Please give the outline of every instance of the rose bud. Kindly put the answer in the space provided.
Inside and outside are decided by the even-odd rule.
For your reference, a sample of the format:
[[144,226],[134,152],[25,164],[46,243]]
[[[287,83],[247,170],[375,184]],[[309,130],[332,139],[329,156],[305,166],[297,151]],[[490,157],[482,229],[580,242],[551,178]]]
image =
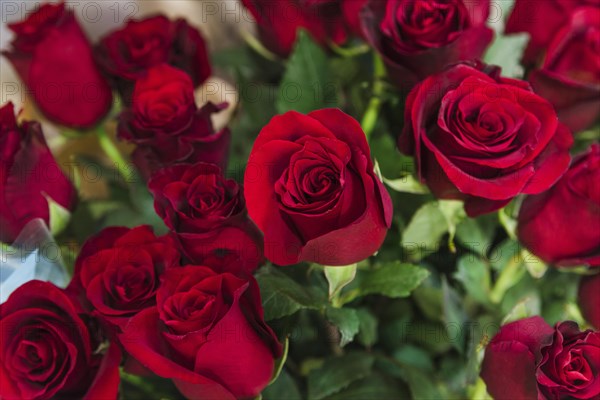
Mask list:
[[533,0],[515,0],[515,4],[507,21],[505,29],[505,33],[511,33],[528,32],[530,39],[523,57],[523,62],[528,65],[537,64],[541,58],[544,51],[553,39],[556,33],[568,24],[570,17],[575,10],[580,7],[591,6],[598,6],[598,0],[549,0],[545,1]]
[[581,332],[576,322],[568,321],[557,324],[550,343],[541,348],[541,359],[538,363],[536,375],[538,390],[538,399],[600,399],[600,333],[589,330]]
[[242,190],[233,179],[225,179],[219,167],[213,164],[198,163],[193,165],[181,164],[163,169],[154,174],[148,185],[154,197],[155,210],[172,232],[182,251],[190,262],[212,267],[219,271],[237,273],[252,273],[263,260],[263,242],[261,233],[248,217]]
[[215,133],[211,119],[212,114],[221,110],[226,104],[217,106],[210,103],[199,109],[195,106],[193,83],[187,74],[166,64],[162,64],[148,70],[146,75],[136,82],[131,106],[121,113],[117,130],[120,138],[138,145],[132,156],[133,161],[147,180],[153,172],[163,167],[184,162],[192,163],[203,161],[217,164],[223,167],[227,164],[228,151],[230,139],[230,131],[226,128]]
[[34,121],[25,121],[18,127],[12,103],[8,103],[0,109],[0,242],[7,243],[13,242],[24,226],[33,219],[42,218],[48,226],[50,221],[49,201],[53,201],[67,210],[74,208],[76,201],[75,188],[61,170],[48,148],[39,123]]
[[60,289],[48,282],[29,281],[14,291],[5,303],[0,305],[0,376],[0,398],[7,400],[38,399],[117,399],[119,380],[119,366],[121,359],[121,351],[119,345],[111,344],[105,351],[106,344],[99,341],[100,335],[89,316],[80,313],[77,305]]
[[574,11],[568,24],[556,34],[549,46],[543,64],[540,69],[532,72],[529,78],[534,89],[537,93],[551,102],[557,110],[559,119],[569,127],[574,133],[587,128],[597,121],[600,114],[600,59],[598,55],[600,51],[600,6],[596,7],[581,7]]
[[534,254],[547,262],[562,266],[576,266],[581,265],[600,266],[600,184],[600,144],[594,144],[587,152],[576,158],[567,173],[552,187],[546,192],[533,196],[528,196],[522,203],[518,217],[517,235],[520,241]]
[[504,325],[487,346],[481,368],[481,376],[487,386],[488,393],[496,400],[538,399],[536,379],[536,364],[541,357],[540,348],[543,342],[548,342],[553,333],[553,329],[540,317],[536,316],[520,320]]
[[171,379],[184,396],[191,399],[236,399],[255,398],[266,386],[270,380],[274,369],[274,358],[281,356],[281,347],[272,331],[264,322],[259,290],[255,280],[250,276],[244,279],[229,273],[218,274],[207,267],[196,266],[168,269],[164,274],[157,296],[157,307],[145,309],[131,319],[120,339],[126,350],[143,365],[161,377]]
[[11,42],[12,50],[1,52],[9,60],[20,77],[28,87],[37,105],[47,118],[60,124],[76,128],[90,128],[99,122],[110,110],[112,103],[112,91],[95,65],[90,44],[71,11],[66,9],[64,2],[54,4],[45,3],[21,22],[8,24],[9,29],[14,32],[16,38]]
[[161,14],[140,20],[128,20],[124,28],[112,32],[103,37],[96,48],[98,62],[104,72],[127,103],[131,101],[131,94],[136,80],[144,76],[149,68],[165,63],[182,70],[190,76],[195,87],[200,86],[211,74],[211,68],[204,39],[196,28],[192,27],[183,19],[171,21]]
[[315,40],[324,46],[331,42],[339,45],[345,42],[347,37],[347,30],[341,8],[341,0],[242,0],[243,5],[249,10],[256,21],[261,40],[268,49],[280,56],[286,57],[291,53],[296,39],[297,32],[300,28],[308,31]]
[[582,277],[579,287],[578,296],[578,304],[585,319],[593,326],[597,329],[600,329],[600,314],[599,310],[600,306],[600,273],[592,276]]
[[419,81],[433,74],[441,72],[446,66],[480,57],[493,38],[493,31],[485,25],[490,9],[490,0],[465,1],[461,0],[371,0],[361,11],[361,20],[366,39],[381,55],[387,68],[389,78],[402,89],[410,89]]
[[555,111],[547,101],[534,93],[526,82],[501,77],[499,67],[459,64],[437,75],[429,77],[412,90],[407,100],[404,129],[398,140],[400,150],[406,154],[414,155],[418,175],[438,198],[464,200],[467,214],[473,216],[491,212],[504,206],[520,193],[533,194],[543,192],[552,186],[567,169],[570,161],[569,150],[573,140],[567,128],[558,123]]
[[265,256],[274,263],[281,265],[295,264],[301,261],[309,261],[332,266],[342,266],[358,262],[372,255],[379,249],[391,224],[392,203],[388,193],[374,171],[369,148],[363,131],[357,121],[338,109],[324,109],[304,115],[293,111],[274,117],[260,132],[254,144],[245,173],[244,183],[245,193],[249,214],[265,235]]
[[162,274],[166,269],[179,266],[181,257],[171,238],[167,236],[156,237],[150,226],[140,226],[132,229],[121,227],[110,227],[103,230],[85,242],[76,260],[73,279],[69,287],[70,292],[76,294],[86,308],[116,331],[125,326],[129,319],[142,310],[156,305],[156,294]]

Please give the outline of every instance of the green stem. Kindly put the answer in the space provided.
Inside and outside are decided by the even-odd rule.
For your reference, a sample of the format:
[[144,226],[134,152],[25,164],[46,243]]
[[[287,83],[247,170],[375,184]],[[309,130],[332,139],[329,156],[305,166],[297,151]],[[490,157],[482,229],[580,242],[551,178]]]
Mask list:
[[480,378],[479,378],[473,387],[470,399],[475,400],[489,399],[490,398],[488,394],[487,393],[487,389],[484,381]]
[[108,135],[103,125],[101,123],[96,130],[98,140],[101,147],[105,153],[114,163],[115,168],[123,178],[125,182],[130,182],[132,175],[127,162],[118,149],[115,144]]
[[274,62],[280,62],[281,60],[277,55],[265,48],[261,42],[254,36],[250,33],[246,31],[242,30],[241,35],[246,44],[251,48],[257,53],[267,59]]
[[336,54],[346,58],[350,58],[358,56],[367,53],[371,48],[366,44],[362,44],[358,46],[352,47],[347,47],[349,48],[339,46],[333,42],[330,42],[330,47]]
[[523,266],[522,260],[520,256],[516,256],[512,258],[501,272],[490,294],[490,300],[496,304],[500,303],[506,292],[509,289],[517,283],[521,278],[526,270]]
[[385,88],[383,80],[386,75],[386,70],[382,59],[374,52],[374,72],[373,91],[372,96],[362,119],[361,124],[363,130],[367,138],[368,139],[374,129],[378,119],[381,106],[384,103],[382,99]]

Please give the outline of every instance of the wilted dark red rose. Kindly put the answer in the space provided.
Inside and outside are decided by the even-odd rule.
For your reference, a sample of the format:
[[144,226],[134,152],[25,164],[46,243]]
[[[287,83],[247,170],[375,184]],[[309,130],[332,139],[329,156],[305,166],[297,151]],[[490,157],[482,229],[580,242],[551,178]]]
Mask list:
[[546,192],[533,196],[528,196],[523,202],[519,211],[517,233],[520,241],[537,256],[548,262],[563,266],[575,266],[584,264],[592,266],[600,266],[600,184],[600,144],[595,144],[584,154],[576,158],[567,173],[552,187]]
[[541,357],[540,348],[542,344],[548,342],[553,333],[553,329],[540,317],[531,317],[504,325],[487,346],[481,368],[481,376],[487,386],[488,393],[496,400],[519,400],[538,399],[536,377],[536,364]]
[[543,53],[555,36],[557,32],[567,25],[570,18],[574,10],[580,7],[600,5],[600,0],[516,0],[506,25],[505,33],[510,33],[527,32],[530,36],[528,47],[526,48],[523,60],[528,65],[538,63]]
[[190,25],[183,19],[171,21],[161,14],[140,20],[129,20],[123,28],[105,35],[97,46],[97,59],[104,72],[128,103],[136,80],[144,76],[149,68],[165,63],[185,71],[191,78],[195,87],[202,84],[211,74],[211,69],[204,40],[198,30]]
[[163,169],[154,174],[148,186],[154,197],[156,211],[172,231],[181,249],[191,262],[213,267],[219,271],[237,273],[251,273],[263,259],[263,243],[262,236],[252,221],[248,219],[242,190],[234,180],[225,178],[219,167],[213,164],[199,163],[193,165],[183,164]]
[[391,224],[392,204],[388,193],[374,172],[369,147],[361,127],[354,119],[337,109],[324,109],[304,115],[293,111],[273,118],[262,130],[255,141],[245,173],[244,185],[249,214],[265,235],[265,254],[268,259],[279,265],[288,265],[303,261],[311,261],[326,265],[348,265],[369,257],[379,249]]
[[400,151],[415,156],[415,162],[419,176],[438,198],[465,200],[465,211],[472,217],[499,209],[520,193],[533,194],[543,192],[553,185],[566,170],[570,162],[569,149],[573,141],[569,130],[558,122],[554,109],[547,101],[534,93],[526,82],[501,77],[499,68],[480,65],[476,68],[468,65],[461,64],[426,79],[411,91],[406,103],[404,132],[399,137]]
[[80,315],[77,305],[60,289],[48,282],[30,281],[13,292],[5,303],[0,305],[0,398],[8,400],[33,399],[69,398],[90,399],[117,399],[119,380],[119,364],[121,360],[121,352],[118,345],[111,344],[107,350],[99,351],[106,346],[98,341],[99,335],[91,320],[86,315]]
[[433,74],[441,72],[444,68],[455,63],[479,58],[492,40],[493,31],[485,25],[490,9],[490,0],[465,1],[461,0],[371,0],[361,11],[361,19],[366,39],[381,54],[387,67],[389,78],[403,89],[409,89],[419,81]]
[[26,223],[36,218],[41,218],[49,225],[49,199],[70,211],[74,206],[76,199],[74,187],[58,166],[46,144],[40,123],[32,121],[25,121],[18,127],[12,103],[8,103],[0,109],[0,242],[7,243],[13,242]]
[[547,49],[544,62],[540,69],[532,72],[529,78],[536,93],[547,99],[555,106],[560,120],[564,123],[575,133],[588,127],[598,120],[600,112],[600,6],[598,7],[580,7],[573,12],[569,21],[554,37]]
[[589,330],[581,332],[576,322],[569,321],[557,324],[551,342],[541,348],[541,359],[538,364],[536,375],[539,395],[537,399],[598,399],[600,395],[600,333]]
[[160,277],[166,269],[179,266],[181,257],[171,238],[167,236],[156,238],[150,226],[141,226],[136,228],[114,227],[107,228],[86,241],[81,250],[76,261],[74,275],[69,290],[76,294],[93,314],[115,327],[123,328],[130,318],[142,310],[156,304],[156,294],[160,281]]
[[340,45],[347,39],[347,31],[339,0],[241,0],[245,7],[251,12],[257,23],[260,36],[264,44],[273,52],[283,57],[289,56],[296,39],[297,31],[302,28],[308,31],[314,39],[322,45],[327,45],[329,41]]
[[600,329],[600,312],[597,311],[600,309],[600,274],[595,274],[597,275],[582,277],[579,288],[578,295],[578,303],[582,313],[586,320],[597,329]]
[[166,64],[162,64],[149,69],[146,75],[136,82],[131,106],[122,112],[119,119],[118,132],[119,137],[138,145],[132,156],[133,161],[147,179],[160,168],[182,162],[193,163],[203,161],[225,166],[227,162],[230,134],[227,127],[215,133],[211,119],[212,114],[221,110],[225,104],[219,106],[209,103],[198,110],[195,103],[192,82],[187,74]]
[[106,115],[112,104],[112,91],[95,65],[90,45],[74,16],[73,12],[66,9],[63,2],[56,4],[44,4],[22,21],[7,25],[15,34],[11,50],[2,52],[9,60],[21,78],[28,87],[38,107],[48,118],[60,124],[78,128],[90,128]]
[[157,295],[157,306],[142,311],[132,319],[120,339],[126,350],[142,364],[161,377],[172,379],[178,388],[186,397],[196,399],[235,399],[256,397],[268,383],[273,373],[274,359],[280,356],[281,347],[272,331],[264,322],[258,286],[253,278],[243,279],[228,273],[218,274],[207,267],[194,266],[166,270]]

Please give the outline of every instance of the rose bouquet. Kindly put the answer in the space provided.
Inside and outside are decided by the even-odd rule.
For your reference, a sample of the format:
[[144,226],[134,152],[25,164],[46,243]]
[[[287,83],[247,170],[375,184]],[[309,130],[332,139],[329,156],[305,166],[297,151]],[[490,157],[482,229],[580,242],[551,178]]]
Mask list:
[[[3,44],[3,60],[20,82],[3,77],[0,119],[0,399],[452,399],[528,399],[537,400],[600,399],[600,54],[600,2],[593,0],[512,1],[470,0],[249,0],[185,2],[186,12],[177,13],[165,2],[160,12],[146,12],[148,2],[94,3],[98,18],[89,17],[92,3],[2,3],[11,40]],[[100,22],[103,14],[114,17],[112,23]]]

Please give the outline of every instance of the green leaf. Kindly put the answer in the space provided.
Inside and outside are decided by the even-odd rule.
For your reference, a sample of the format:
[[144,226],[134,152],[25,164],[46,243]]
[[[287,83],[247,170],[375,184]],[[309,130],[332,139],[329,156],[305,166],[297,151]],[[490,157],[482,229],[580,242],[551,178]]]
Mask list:
[[467,336],[467,331],[465,324],[468,318],[465,312],[462,300],[453,288],[448,283],[444,277],[442,281],[443,305],[444,321],[448,339],[453,346],[462,354],[464,353]]
[[440,210],[445,218],[448,229],[449,237],[448,241],[448,245],[451,251],[454,252],[456,251],[454,244],[454,237],[456,233],[456,227],[466,216],[463,205],[463,201],[449,200],[439,200],[438,203]]
[[441,200],[428,203],[419,208],[404,231],[402,237],[402,246],[410,251],[411,259],[418,260],[424,256],[438,250],[441,238],[448,232],[450,236],[449,245],[452,251],[454,247],[453,242],[454,235],[456,231],[456,226],[465,216],[462,202],[453,200]]
[[379,399],[409,399],[409,394],[407,388],[402,385],[398,382],[380,373],[373,373],[365,378],[354,382],[344,390],[331,396],[327,396],[327,400],[356,400]]
[[262,394],[264,400],[302,400],[301,394],[293,378],[288,374],[286,370],[283,370],[279,376],[279,378],[265,389]]
[[361,290],[363,295],[376,293],[393,298],[408,297],[412,291],[420,285],[422,281],[428,277],[429,273],[426,269],[410,264],[404,264],[398,261],[394,261],[383,265],[377,269],[367,272],[367,277],[362,281]]
[[503,319],[501,325],[504,325],[515,321],[533,316],[539,314],[540,310],[540,305],[539,298],[531,297],[527,297],[521,301],[516,304],[513,308]]
[[526,270],[523,265],[523,259],[521,253],[521,247],[519,243],[511,239],[507,239],[494,249],[490,256],[490,260],[491,264],[495,269],[500,271],[490,293],[490,298],[493,303],[500,303],[507,291],[518,283],[526,274]]
[[393,353],[393,358],[408,366],[418,368],[425,371],[434,371],[433,361],[430,355],[427,351],[420,347],[410,344],[406,344]]
[[389,179],[383,178],[383,182],[389,187],[393,190],[399,192],[417,194],[424,194],[429,193],[428,187],[420,183],[413,175],[407,175],[397,179]]
[[442,308],[443,296],[441,288],[425,284],[423,284],[413,292],[412,297],[425,317],[433,321],[442,321],[443,307]]
[[62,232],[67,226],[70,220],[71,216],[70,211],[65,208],[61,205],[53,200],[51,197],[46,194],[44,194],[49,206],[49,229],[53,236],[56,236]]
[[457,270],[454,275],[454,278],[461,282],[467,294],[479,302],[485,304],[489,303],[489,297],[491,289],[490,274],[490,269],[488,264],[479,257],[473,254],[469,254],[461,257],[458,261],[457,266]]
[[543,277],[547,271],[548,267],[546,263],[527,249],[523,248],[521,251],[521,255],[523,260],[524,265],[532,277],[539,279]]
[[174,400],[183,400],[184,396],[180,395],[172,380],[159,377],[155,375],[143,377],[126,373],[122,368],[120,371],[120,392],[121,398],[129,400],[165,399]]
[[356,274],[357,265],[356,263],[351,265],[345,266],[337,266],[333,267],[325,266],[324,271],[326,277],[329,284],[329,296],[330,300],[334,298],[341,290],[344,287],[350,283],[354,279]]
[[262,268],[256,276],[260,288],[263,306],[266,320],[270,320],[279,318],[294,314],[301,309],[318,309],[324,306],[326,302],[325,296],[319,291],[312,287],[303,287],[288,276],[272,268]]
[[426,269],[410,264],[404,264],[399,261],[394,261],[382,265],[372,270],[361,271],[361,278],[360,285],[356,288],[342,295],[341,303],[345,304],[360,296],[365,296],[371,294],[378,294],[393,298],[408,297],[412,291],[418,287],[430,274]]
[[483,61],[488,64],[502,66],[502,75],[507,77],[518,78],[522,78],[524,71],[520,63],[524,49],[529,40],[529,35],[525,33],[507,35],[496,35],[494,40],[484,56]]
[[315,43],[305,31],[301,30],[298,34],[294,49],[288,61],[287,68],[280,84],[276,101],[276,108],[279,114],[292,110],[304,113],[323,108],[337,105],[337,88],[331,77],[327,56],[321,47]]
[[341,335],[340,346],[343,347],[347,344],[353,341],[354,337],[359,331],[360,322],[356,310],[349,308],[341,308],[327,307],[326,316],[329,321],[338,328]]
[[367,347],[371,347],[377,342],[378,336],[378,321],[376,317],[366,308],[356,309],[356,311],[359,321],[359,332],[357,338],[358,342]]
[[472,251],[481,255],[485,256],[491,248],[498,224],[497,218],[495,214],[488,214],[475,218],[466,218],[457,225],[456,238],[461,242],[463,246]]
[[445,398],[441,394],[436,384],[432,380],[429,375],[416,368],[404,368],[403,373],[404,381],[409,385],[413,400],[428,400]]
[[321,367],[310,371],[308,378],[308,400],[318,400],[323,399],[346,388],[356,381],[366,377],[370,374],[374,362],[374,358],[371,354],[354,352],[339,357],[327,359]]
[[414,400],[429,400],[447,398],[447,396],[443,396],[438,387],[437,383],[433,381],[431,373],[427,373],[418,368],[413,367],[400,362],[391,362],[386,359],[378,359],[378,363],[381,363],[382,365],[388,373],[401,379],[408,385],[412,396],[403,398],[410,398]]

